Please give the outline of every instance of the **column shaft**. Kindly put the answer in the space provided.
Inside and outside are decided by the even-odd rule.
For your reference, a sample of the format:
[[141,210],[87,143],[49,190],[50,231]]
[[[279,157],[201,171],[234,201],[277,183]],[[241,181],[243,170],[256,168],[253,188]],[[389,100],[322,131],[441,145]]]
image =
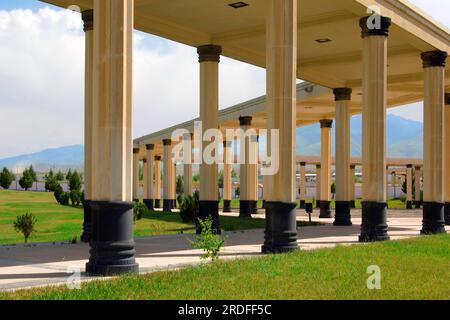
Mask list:
[[223,200],[224,198],[223,212],[232,212],[231,204],[232,196],[232,167],[233,159],[231,159],[231,153],[232,141],[224,141],[224,159],[223,182]]
[[416,209],[420,209],[422,204],[421,195],[421,177],[422,179],[421,167],[416,165],[414,173],[415,177],[415,207]]
[[139,148],[134,148],[133,151],[133,201],[138,202],[139,196]]
[[172,141],[168,139],[163,140],[164,149],[163,162],[164,160],[163,168],[164,172],[163,179],[163,212],[171,212],[172,210],[175,199],[174,188],[174,166],[172,154]]
[[356,208],[356,204],[355,203],[356,199],[355,192],[356,194],[355,187],[355,165],[350,165],[349,185],[351,208]]
[[320,195],[321,189],[320,185],[321,181],[321,165],[316,165],[316,208],[320,208]]
[[155,156],[155,174],[154,172],[155,177],[154,186],[155,186],[154,191],[154,197],[155,201],[154,205],[155,209],[160,209],[161,207],[161,161],[162,157],[160,156]]
[[300,164],[300,207],[301,209],[305,209],[306,207],[306,198],[307,194],[306,189],[306,164],[307,163],[303,162],[301,163]]
[[413,194],[412,171],[412,165],[408,165],[407,167],[406,180],[406,187],[407,191],[406,202],[406,207],[407,209],[411,209],[413,208],[413,204],[412,202],[413,198]]
[[332,120],[321,120],[321,169],[320,196],[320,218],[332,218],[331,207],[331,149],[332,127]]
[[149,210],[154,210],[154,183],[153,179],[154,175],[154,157],[155,159],[154,150],[154,144],[146,144],[146,160],[147,158],[146,167],[145,178],[146,192],[144,195],[144,202]]
[[444,123],[445,131],[444,139],[445,141],[445,155],[444,166],[445,180],[444,184],[445,190],[445,200],[444,217],[446,225],[450,225],[450,93],[445,93],[445,125]]

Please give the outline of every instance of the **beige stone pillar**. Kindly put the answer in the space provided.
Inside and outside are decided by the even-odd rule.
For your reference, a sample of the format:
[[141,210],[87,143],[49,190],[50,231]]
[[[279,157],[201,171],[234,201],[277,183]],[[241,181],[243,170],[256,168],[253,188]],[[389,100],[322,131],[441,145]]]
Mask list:
[[155,156],[154,149],[154,144],[146,144],[146,157],[147,161],[146,162],[145,179],[146,191],[144,195],[144,202],[149,210],[154,210],[154,180],[153,182],[154,174],[154,160]]
[[[297,56],[297,17],[298,13],[297,0],[268,0],[266,6],[267,10],[266,39],[267,96],[268,130],[279,130],[279,169],[277,173],[268,177],[266,212],[266,219],[265,242],[261,250],[265,253],[290,251],[298,248],[297,241],[295,180],[296,138],[296,94]],[[268,142],[270,146],[272,137],[269,132]],[[277,151],[269,149],[270,153]]]
[[156,210],[161,208],[161,163],[162,157],[160,156],[155,156],[155,164],[154,177],[155,175],[154,184],[154,196],[155,202],[154,206]]
[[193,143],[192,139],[194,135],[190,134],[185,137],[185,139],[189,138],[191,142],[190,150],[185,150],[186,153],[187,151],[187,157],[185,157],[185,161],[183,169],[184,169],[184,175],[183,173],[184,179],[183,178],[184,185],[184,196],[192,195],[193,191],[193,171],[192,167],[193,159],[193,149],[192,147]]
[[223,182],[223,200],[224,198],[223,212],[227,213],[232,212],[231,204],[232,196],[232,167],[233,159],[231,158],[232,148],[232,141],[224,141],[223,145],[224,147],[224,164],[223,177],[224,175]]
[[133,148],[133,199],[135,202],[139,202],[139,193],[138,195],[139,189],[139,148]]
[[413,207],[413,195],[412,170],[413,166],[412,165],[408,165],[406,171],[406,187],[407,191],[406,202],[406,209],[412,209]]
[[139,271],[135,259],[133,228],[133,175],[132,106],[132,66],[134,0],[112,0],[110,1],[94,1],[93,91],[92,138],[92,150],[97,150],[91,154],[92,164],[91,170],[92,222],[94,226],[90,243],[90,259],[86,266],[86,274],[107,276]]
[[[143,199],[145,199],[147,194],[147,158],[143,158],[142,161],[142,165],[143,179],[142,183],[143,191],[142,195]],[[141,186],[141,181],[140,184]]]
[[334,92],[336,107],[336,133],[335,137],[336,153],[336,208],[334,225],[341,226],[347,226],[352,225],[350,212],[351,210],[351,194],[349,181],[350,177],[350,117],[351,119],[350,104],[352,89],[350,88],[335,88]]
[[92,190],[91,186],[92,182],[92,174],[91,169],[93,156],[92,141],[93,130],[92,126],[93,114],[93,26],[94,28],[93,22],[94,14],[93,10],[82,11],[82,19],[84,24],[85,40],[85,115],[84,138],[84,197],[85,199],[83,204],[84,212],[82,241],[88,243],[91,238],[92,219],[91,208]]
[[306,162],[301,162],[300,165],[300,209],[305,209],[306,207],[306,199],[307,195],[306,184]]
[[350,165],[349,185],[350,186],[349,188],[350,196],[351,208],[356,208],[356,198],[355,193],[356,195],[355,186],[355,173],[356,166],[354,165]]
[[421,187],[422,174],[421,170],[422,171],[420,166],[416,166],[414,169],[415,181],[415,207],[416,209],[420,209],[422,204],[421,193],[422,188]]
[[445,79],[445,64],[447,56],[447,52],[435,51],[422,53],[424,72],[424,146],[423,187],[424,193],[422,234],[433,234],[445,232],[444,209],[445,196],[444,167],[444,156],[445,152],[444,137],[445,126],[444,121],[445,89],[444,91]]
[[320,121],[321,127],[321,166],[320,199],[320,218],[332,218],[331,207],[331,149],[332,127],[333,121],[331,120],[325,119]]
[[321,181],[321,166],[322,165],[318,164],[316,166],[316,208],[319,208],[320,210],[320,195],[321,189],[320,185]]
[[[220,57],[222,50],[221,46],[211,45],[204,45],[197,49],[199,57],[200,69],[200,118],[202,122],[202,134],[209,129],[218,129],[219,95],[219,67]],[[202,161],[200,165],[200,202],[199,215],[200,219],[212,218],[214,231],[220,234],[219,217],[218,213],[219,209],[218,188],[218,163],[208,164]],[[203,148],[212,143],[204,141]],[[197,233],[202,232],[198,228]]]
[[444,123],[445,131],[444,139],[445,141],[445,147],[444,166],[445,182],[444,180],[445,196],[445,200],[444,215],[445,225],[450,225],[450,93],[445,93],[445,125]]
[[169,139],[164,139],[163,142],[163,162],[164,160],[163,168],[164,172],[163,177],[163,212],[171,212],[174,207],[175,198],[174,189],[174,166],[172,154],[172,141]]
[[386,119],[387,97],[387,40],[391,22],[390,18],[379,16],[370,16],[360,20],[363,41],[363,78],[362,145],[363,194],[362,205],[362,218],[361,233],[359,238],[360,242],[382,241],[389,239],[386,215],[387,211],[386,190]]

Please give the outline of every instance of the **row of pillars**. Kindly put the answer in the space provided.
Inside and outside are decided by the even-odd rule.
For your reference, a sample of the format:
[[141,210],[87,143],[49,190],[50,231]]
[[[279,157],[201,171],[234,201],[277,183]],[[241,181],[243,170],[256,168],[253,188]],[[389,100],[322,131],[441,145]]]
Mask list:
[[[91,275],[107,275],[138,271],[133,234],[133,204],[132,75],[134,0],[112,0],[108,1],[94,1],[94,10],[83,12],[86,35],[86,101],[86,140],[85,171],[86,175],[85,230],[90,238],[90,258],[85,270]],[[298,249],[297,238],[295,166],[296,101],[298,21],[297,0],[268,0],[266,14],[267,129],[279,130],[279,170],[273,175],[265,177],[266,226],[262,253],[276,253]],[[386,218],[386,146],[387,68],[388,35],[391,19],[379,16],[381,23],[372,29],[367,23],[368,17],[361,20],[363,52],[363,149],[362,153],[363,183],[362,224],[359,240],[363,242],[389,239]],[[444,145],[449,139],[444,139],[444,118],[444,70],[447,53],[439,51],[423,52],[425,92],[424,97],[424,193],[422,234],[444,233],[444,203],[450,190],[444,168],[450,168],[448,156],[444,157]],[[218,128],[219,65],[222,48],[212,43],[198,47],[200,70],[200,115],[203,131]],[[336,182],[339,189],[336,220],[348,222],[349,210],[349,121],[350,115],[348,93],[350,88],[336,89],[338,163]],[[200,219],[212,216],[214,229],[220,233],[218,210],[218,165],[202,163],[200,167]],[[329,158],[323,158],[322,167],[328,168]],[[323,142],[323,149],[330,140],[327,136]],[[166,168],[166,174],[173,174],[172,168]]]

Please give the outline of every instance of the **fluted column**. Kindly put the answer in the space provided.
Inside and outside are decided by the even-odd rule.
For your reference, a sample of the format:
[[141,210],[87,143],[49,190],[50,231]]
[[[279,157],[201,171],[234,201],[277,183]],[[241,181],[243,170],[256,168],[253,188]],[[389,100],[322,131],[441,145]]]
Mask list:
[[318,164],[316,166],[316,208],[320,209],[320,201],[321,189],[320,185],[321,181],[321,166],[322,165]]
[[356,166],[354,165],[350,165],[349,185],[351,207],[352,209],[356,208],[356,198],[355,193],[356,195],[355,186],[355,173]]
[[[268,121],[268,130],[274,129],[279,130],[279,169],[277,173],[268,177],[266,209],[266,218],[265,241],[262,249],[263,253],[272,253],[290,251],[298,248],[297,241],[295,180],[296,138],[296,97],[297,53],[297,0],[267,0],[266,33],[267,103]],[[277,152],[269,148],[269,152]]]
[[321,127],[321,166],[320,199],[320,218],[332,218],[331,207],[331,148],[332,126],[333,121],[331,120],[325,119],[320,121]]
[[301,162],[300,165],[300,209],[305,209],[306,207],[306,162]]
[[232,212],[231,204],[232,196],[232,167],[233,159],[231,159],[231,155],[232,141],[223,141],[224,153],[224,160],[223,183],[223,200],[224,198],[223,212],[227,213]]
[[84,148],[84,199],[83,206],[84,210],[83,229],[83,233],[81,236],[81,240],[87,244],[91,239],[92,219],[91,207],[92,191],[91,187],[92,181],[92,175],[91,171],[93,155],[94,150],[92,149],[93,111],[93,41],[93,24],[94,14],[93,10],[82,11],[82,19],[84,24],[85,40],[85,105]]
[[412,173],[412,165],[408,165],[407,167],[406,178],[406,189],[407,193],[406,198],[406,209],[412,209],[413,207],[413,193]]
[[163,179],[163,212],[171,212],[173,208],[173,204],[175,200],[174,190],[174,174],[172,152],[172,141],[169,139],[163,139],[163,148],[164,152],[163,159],[164,162],[163,167],[164,172]]
[[444,138],[444,132],[445,128],[444,121],[445,89],[444,91],[445,73],[445,64],[447,56],[447,52],[435,51],[422,53],[422,58],[424,70],[424,153],[423,179],[424,186],[423,219],[422,234],[428,234],[445,233],[444,208],[445,197],[444,166],[444,155],[445,151]]
[[[202,122],[202,134],[209,129],[218,129],[219,95],[219,67],[220,57],[222,50],[221,46],[211,45],[205,45],[198,48],[199,61],[200,65],[200,118]],[[210,216],[213,221],[213,227],[216,233],[220,233],[219,217],[218,180],[218,163],[208,164],[202,161],[200,168],[200,202],[199,215],[200,219],[205,219]],[[203,142],[203,149],[209,144],[212,142]],[[202,232],[198,228],[197,233]]]
[[445,190],[445,198],[444,219],[446,225],[450,225],[450,93],[445,93],[445,133],[444,137],[445,143],[445,157],[444,164],[445,180],[444,184]]
[[[386,215],[387,211],[386,190],[386,119],[387,97],[387,42],[391,18],[379,16],[370,16],[360,20],[363,41],[363,95],[362,128],[363,132],[362,147],[363,189],[361,233],[359,238],[360,242],[382,241],[389,239]],[[373,19],[379,20],[379,24],[373,23]]]
[[91,195],[92,223],[93,227],[90,245],[90,259],[86,266],[86,274],[107,276],[138,271],[138,265],[135,261],[135,247],[133,233],[133,164],[132,155],[133,151],[132,130],[132,71],[134,12],[134,0],[112,0],[110,1],[94,1],[93,97],[92,134],[92,149],[97,151],[93,153],[91,173],[92,181]]
[[[255,190],[255,166],[256,141],[256,135],[248,135],[246,133],[244,138],[240,140],[241,146],[241,158],[246,159],[240,166],[240,217],[246,218],[251,216],[254,212],[255,208],[257,205],[257,196]],[[239,118],[241,128],[244,133],[251,129],[252,121],[252,117],[247,116]]]
[[414,200],[415,207],[416,209],[420,209],[422,204],[421,193],[421,187],[422,171],[420,166],[416,166],[414,170],[415,180],[415,202]]
[[139,197],[138,193],[139,189],[139,148],[133,148],[133,199],[134,203],[139,201]]
[[351,114],[349,105],[351,98],[352,89],[348,88],[338,88],[334,90],[336,106],[336,134],[335,138],[336,152],[336,208],[334,225],[341,226],[347,226],[352,225],[350,212],[351,210],[351,196],[349,180],[350,178],[350,120]]
[[146,144],[146,157],[147,161],[143,164],[146,166],[145,175],[145,181],[146,189],[144,195],[144,202],[149,210],[154,210],[154,181],[153,183],[154,171],[154,144]]
[[187,197],[188,195],[192,195],[193,185],[193,175],[192,171],[193,155],[193,150],[192,146],[193,144],[192,139],[193,135],[189,133],[189,135],[185,137],[185,139],[189,138],[191,142],[191,145],[190,150],[185,150],[186,153],[187,151],[187,157],[185,157],[186,164],[185,162],[183,167],[184,171],[183,175],[184,177],[183,181],[184,183],[184,196]]
[[154,194],[154,198],[155,202],[154,205],[155,209],[160,209],[161,207],[161,163],[162,157],[160,156],[155,156],[155,174],[154,172],[155,177],[154,186],[155,184]]

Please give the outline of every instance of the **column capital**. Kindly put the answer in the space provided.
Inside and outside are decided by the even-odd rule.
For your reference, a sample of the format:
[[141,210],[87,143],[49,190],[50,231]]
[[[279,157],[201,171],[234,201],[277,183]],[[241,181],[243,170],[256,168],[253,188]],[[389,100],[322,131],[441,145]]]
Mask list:
[[84,24],[83,28],[84,32],[92,31],[94,27],[94,11],[92,10],[86,10],[82,12],[82,19],[84,23]]
[[415,166],[415,168],[413,168],[417,171],[420,171],[421,170],[421,166]]
[[251,126],[252,124],[252,119],[254,119],[250,116],[243,116],[239,117],[240,126]]
[[300,162],[300,166],[304,166],[302,167],[306,166],[306,162]]
[[133,154],[138,154],[140,150],[139,148],[133,148]]
[[434,51],[423,52],[421,55],[421,58],[423,62],[423,68],[436,67],[445,67],[446,65],[446,59],[448,55],[448,53],[443,51],[436,50]]
[[445,104],[446,106],[450,106],[450,93],[445,93]]
[[383,36],[388,37],[389,33],[389,29],[391,25],[391,18],[386,17],[378,15],[372,15],[360,19],[360,25],[362,32],[362,39],[371,36]]
[[351,99],[352,89],[350,88],[335,88],[333,91],[335,99],[335,101],[350,101]]
[[316,167],[316,169],[321,169],[321,165],[319,164],[317,164]]
[[170,139],[163,139],[162,141],[164,146],[171,146],[172,142],[172,140]]
[[322,119],[321,121],[320,119],[320,124],[322,129],[325,128],[332,128],[333,120],[326,119]]
[[162,159],[162,157],[160,156],[156,156],[154,157],[155,161],[161,161]]
[[413,167],[413,165],[411,164],[409,164],[405,167],[408,169],[412,169]]
[[146,150],[154,150],[155,146],[154,144],[146,144]]
[[204,45],[197,48],[197,52],[199,56],[199,63],[211,61],[212,62],[220,62],[220,56],[222,53],[222,47],[220,46],[209,44],[211,45]]

